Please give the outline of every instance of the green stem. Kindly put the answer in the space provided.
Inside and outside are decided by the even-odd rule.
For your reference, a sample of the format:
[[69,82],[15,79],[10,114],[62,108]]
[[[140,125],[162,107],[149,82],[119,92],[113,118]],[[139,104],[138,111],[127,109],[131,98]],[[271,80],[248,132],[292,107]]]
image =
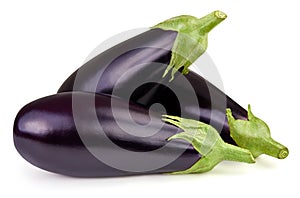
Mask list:
[[199,19],[198,18],[198,23],[195,27],[199,28],[199,30],[205,34],[209,33],[210,31],[225,19],[227,18],[227,15],[224,13],[220,11],[215,11],[211,13]]
[[241,148],[224,142],[223,149],[224,160],[232,161],[236,161],[250,163],[254,163],[255,161],[250,151],[246,149]]
[[219,163],[224,160],[236,161],[250,163],[254,163],[255,161],[250,151],[242,148],[225,143],[222,139],[217,131],[211,126],[202,122],[194,120],[182,118],[175,116],[163,115],[163,121],[170,123],[184,130],[183,132],[174,135],[168,138],[168,142],[175,139],[181,139],[191,143],[195,150],[199,152],[203,157],[198,161],[191,167],[189,169],[177,172],[171,174],[176,174],[199,173],[206,172],[212,169]]
[[268,138],[264,140],[264,142],[265,146],[262,149],[262,153],[264,153],[268,155],[272,156],[279,159],[283,159],[287,157],[289,153],[288,149],[284,146],[271,138]]
[[226,14],[220,11],[215,11],[201,18],[197,18],[193,16],[184,15],[172,18],[156,25],[151,28],[159,28],[165,30],[170,30],[178,32],[176,39],[172,48],[172,54],[170,62],[168,66],[163,75],[164,78],[172,68],[171,78],[170,82],[174,77],[175,73],[183,66],[182,74],[186,74],[189,72],[188,67],[194,62],[206,51],[207,47],[208,38],[207,36],[210,31],[227,17]]
[[248,120],[239,120],[234,118],[230,109],[226,109],[226,113],[230,129],[230,134],[233,139],[237,144],[239,146],[246,149],[250,150],[255,158],[262,154],[266,154],[280,159],[283,159],[287,157],[289,153],[288,149],[284,146],[271,138],[270,130],[266,123],[260,119],[253,115],[250,105],[248,107]]

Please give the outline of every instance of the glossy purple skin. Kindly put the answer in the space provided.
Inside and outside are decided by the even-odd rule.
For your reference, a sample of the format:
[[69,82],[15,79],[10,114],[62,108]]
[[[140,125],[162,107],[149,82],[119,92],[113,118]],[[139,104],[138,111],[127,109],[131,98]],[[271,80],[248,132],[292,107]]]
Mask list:
[[[160,115],[152,116],[154,122],[145,129],[150,129],[162,124],[164,124],[160,131],[149,137],[143,137],[139,136],[140,131],[133,129],[130,134],[126,132],[117,125],[111,109],[111,102],[114,102],[114,110],[120,117],[121,122],[132,124],[127,116],[122,116],[126,107],[125,101],[105,95],[74,92],[72,93],[62,93],[42,98],[30,103],[21,109],[15,120],[13,137],[15,146],[19,153],[30,163],[42,169],[52,172],[70,176],[81,177],[107,177],[143,174],[165,173],[184,170],[192,166],[201,156],[191,145],[184,141],[176,140],[172,141],[167,145],[167,138],[182,131],[176,127],[162,122]],[[95,148],[102,150],[106,156],[119,157],[112,153],[114,147],[106,147],[98,138],[102,138],[100,129],[92,122],[92,111],[96,109],[97,118],[102,127],[102,131],[118,146],[130,151],[141,152],[153,151],[164,146],[168,149],[167,155],[172,156],[174,152],[183,152],[179,157],[169,164],[156,170],[141,172],[133,172],[121,170],[111,167],[96,158],[87,148],[80,137],[90,140]],[[130,114],[135,122],[143,125],[148,123],[150,118],[147,110],[135,105],[129,104]],[[82,103],[79,114],[82,118],[79,125],[84,126],[84,131],[79,134],[74,121],[74,114],[72,110],[72,104],[74,97]],[[166,155],[166,153],[158,152],[156,153],[150,152],[146,154],[153,158],[159,160],[158,156]],[[95,97],[95,106],[91,105],[86,105],[85,101],[92,97]],[[135,166],[143,166],[143,161],[136,161]],[[119,160],[122,164],[125,160],[123,155]]]
[[[93,59],[86,63],[78,70],[73,73],[63,84],[57,93],[71,91],[73,90],[86,92],[112,94],[122,98],[128,99],[146,108],[150,108],[152,104],[159,103],[164,107],[169,115],[174,115],[199,120],[215,127],[220,133],[225,142],[235,144],[229,133],[229,128],[225,112],[225,108],[230,108],[234,116],[239,119],[247,119],[247,111],[215,86],[197,74],[191,71],[183,77],[190,83],[192,88],[187,87],[179,77],[179,72],[175,75],[175,79],[169,84],[170,74],[163,79],[162,76],[171,58],[171,50],[177,35],[176,31],[166,31],[159,29],[152,29],[117,45],[100,54]],[[186,100],[179,102],[176,96],[179,92],[186,94]],[[197,102],[192,101],[189,97],[196,93]],[[132,92],[131,96],[127,96],[127,93],[132,87],[137,88]],[[168,85],[172,85],[175,89],[170,89]],[[141,79],[144,80],[145,84],[141,83]]]

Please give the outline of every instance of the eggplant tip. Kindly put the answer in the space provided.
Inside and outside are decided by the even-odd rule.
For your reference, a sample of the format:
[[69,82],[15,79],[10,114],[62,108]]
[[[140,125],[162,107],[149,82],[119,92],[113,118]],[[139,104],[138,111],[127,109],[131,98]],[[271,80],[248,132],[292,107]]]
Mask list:
[[286,148],[285,148],[281,150],[280,151],[278,155],[279,160],[280,159],[284,159],[285,158],[289,155],[289,150]]
[[214,12],[215,16],[218,18],[222,19],[226,19],[227,17],[227,15],[223,12],[218,10]]

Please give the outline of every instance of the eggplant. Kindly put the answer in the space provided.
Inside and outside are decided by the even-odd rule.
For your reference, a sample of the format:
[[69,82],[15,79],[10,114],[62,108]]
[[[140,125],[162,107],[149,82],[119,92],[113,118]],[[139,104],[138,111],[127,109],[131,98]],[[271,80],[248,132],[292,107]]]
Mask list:
[[[206,48],[207,38],[207,33],[227,17],[218,10],[200,19],[197,19],[191,16],[182,16],[173,18],[157,25],[150,30],[134,37],[115,46],[100,54],[85,64],[76,71],[63,83],[58,92],[80,91],[113,95],[129,100],[146,108],[150,108],[154,104],[159,103],[165,108],[157,110],[162,113],[160,110],[165,110],[167,114],[185,117],[202,121],[207,123],[211,121],[212,126],[222,131],[222,136],[227,142],[234,143],[229,134],[228,135],[229,127],[225,120],[225,111],[226,107],[231,108],[235,117],[239,118],[245,118],[248,112],[241,107],[213,85],[200,76],[195,73],[190,71],[184,76],[174,72],[174,77],[170,83],[168,77],[172,78],[172,76],[166,76],[166,71],[169,71],[168,66],[180,55],[174,56],[174,51],[185,51],[185,49],[178,49],[178,40],[190,41],[180,43],[182,44],[187,43],[191,45],[183,48],[204,48],[200,53],[204,52]],[[182,33],[181,30],[166,30],[169,24],[173,25],[176,21],[183,30],[189,29],[190,23],[199,24],[190,31],[190,33]],[[195,38],[190,35],[198,35],[201,42],[194,42]],[[214,108],[216,116],[211,116]],[[187,69],[182,68],[182,72]]]
[[[230,109],[233,117],[239,120],[248,121],[248,112],[236,102],[211,83],[201,76],[187,69],[207,48],[207,36],[209,31],[226,18],[226,15],[220,11],[216,11],[199,19],[191,16],[181,16],[172,18],[153,27],[149,30],[132,38],[120,43],[105,51],[86,63],[73,73],[62,85],[59,89],[58,93],[73,91],[79,91],[95,93],[102,93],[117,96],[162,114],[166,113],[171,115],[193,119],[209,124],[218,130],[225,142],[252,150],[256,158],[261,154],[266,153],[270,155],[281,159],[286,157],[289,154],[287,148],[271,139],[258,134],[261,141],[257,144],[257,139],[254,135],[255,130],[252,128],[245,132],[241,126],[233,130],[241,134],[232,136],[230,132],[230,126],[226,114],[226,109]],[[269,128],[263,120],[257,119],[256,123],[261,130],[269,134]],[[271,148],[272,152],[266,152],[266,148]],[[251,142],[246,144],[240,143],[245,141]]]
[[[203,124],[203,130],[188,127],[189,120],[175,121],[180,118],[165,116],[163,122],[160,115],[116,97],[107,95],[76,92],[68,92],[42,98],[32,102],[21,109],[15,119],[13,136],[16,149],[28,162],[42,169],[56,173],[76,177],[110,177],[142,174],[169,173],[179,174],[204,172],[210,170],[222,160],[232,160],[253,163],[254,159],[250,151],[224,143],[217,132],[212,130],[209,125]],[[196,133],[195,141],[188,141],[192,138],[191,131]],[[213,140],[213,142],[200,140],[207,136],[205,140]],[[208,134],[204,132],[208,129],[213,132]]]

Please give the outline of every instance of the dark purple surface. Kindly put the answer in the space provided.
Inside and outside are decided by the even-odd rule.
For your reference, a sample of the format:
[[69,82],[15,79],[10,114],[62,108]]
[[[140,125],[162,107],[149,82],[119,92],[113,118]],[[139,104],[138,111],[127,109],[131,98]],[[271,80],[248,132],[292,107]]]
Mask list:
[[[231,108],[234,116],[240,119],[247,119],[247,111],[216,87],[197,74],[191,71],[182,78],[178,78],[179,74],[177,73],[175,79],[169,83],[170,73],[162,80],[162,76],[171,58],[171,51],[178,32],[156,29],[152,29],[117,45],[100,54],[85,64],[78,70],[73,73],[63,84],[57,92],[78,91],[111,94],[130,100],[146,108],[148,108],[155,103],[160,103],[166,110],[167,114],[185,117],[202,121],[215,127],[220,133],[222,138],[229,143],[236,144],[230,136],[225,111],[226,108]],[[183,92],[186,97],[184,101],[179,101],[176,95]],[[192,88],[187,87],[183,81],[188,81]],[[196,102],[192,100],[192,95],[196,93]],[[128,93],[134,87],[135,89],[129,96]],[[176,89],[170,89],[171,86]],[[143,81],[148,83],[141,83]]]
[[[15,119],[13,136],[15,146],[19,153],[30,163],[38,167],[51,172],[72,176],[81,177],[99,177],[118,176],[172,172],[186,169],[193,165],[201,156],[188,143],[179,140],[172,141],[167,145],[167,138],[181,131],[181,130],[171,125],[164,124],[162,129],[157,133],[149,137],[139,137],[140,131],[133,129],[130,134],[121,129],[115,122],[114,116],[112,114],[111,102],[114,102],[114,111],[117,112],[121,122],[131,124],[129,119],[121,115],[124,111],[125,101],[105,95],[74,92],[75,93],[63,93],[39,99],[29,104],[22,108]],[[110,155],[113,148],[107,147],[100,141],[98,141],[100,129],[91,122],[92,118],[92,113],[96,106],[97,118],[107,136],[116,144],[121,147],[130,151],[141,152],[153,151],[164,146],[168,149],[167,155],[173,155],[174,151],[179,151],[183,153],[173,162],[159,169],[141,173],[124,171],[113,168],[100,161],[93,156],[85,146],[77,131],[74,121],[74,117],[72,111],[72,97],[84,104],[79,107],[79,113],[82,118],[79,123],[85,130],[81,133],[81,137],[90,140],[91,144],[98,149],[103,149],[106,155]],[[149,111],[130,103],[130,114],[134,121],[143,125],[149,123]],[[160,115],[151,118],[155,119],[152,125],[147,127],[147,129],[153,128],[162,123]],[[91,97],[95,97],[95,106],[90,105],[86,105],[85,101]],[[154,159],[160,155],[166,155],[166,153],[156,153],[150,152],[148,153]],[[142,161],[135,161],[137,166],[143,166]],[[125,160],[123,155],[119,160]]]

